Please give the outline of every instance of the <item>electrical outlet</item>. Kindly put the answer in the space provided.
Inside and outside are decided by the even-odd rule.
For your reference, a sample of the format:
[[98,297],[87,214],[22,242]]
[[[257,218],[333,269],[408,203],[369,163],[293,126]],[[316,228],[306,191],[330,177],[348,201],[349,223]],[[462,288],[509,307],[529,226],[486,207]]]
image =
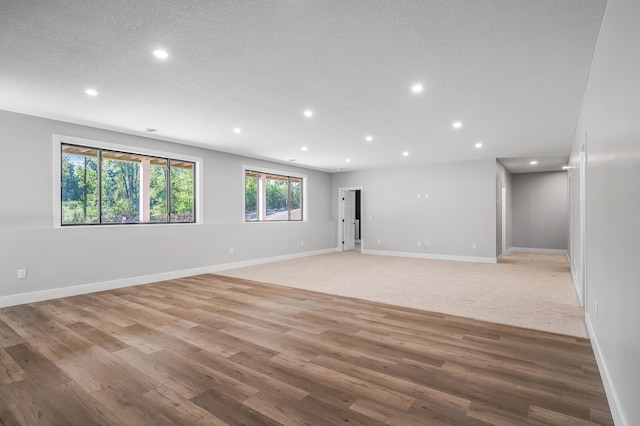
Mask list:
[[378,245],[382,244],[381,243],[381,240],[377,240]]
[[472,245],[472,249],[476,249],[477,247],[476,243],[473,243]]
[[229,254],[232,255],[234,254],[234,249],[232,248],[229,249]]
[[427,241],[425,241],[424,245],[425,243],[425,247],[429,247],[429,242]]
[[425,193],[424,196],[425,199],[428,199],[429,195],[428,193]]
[[300,243],[301,246],[304,246],[304,240],[301,240]]
[[18,279],[26,279],[27,275],[27,270],[25,269],[18,269],[18,274],[17,272]]
[[418,247],[421,247],[422,244],[421,241],[418,241],[417,244]]
[[418,199],[422,198],[421,197],[421,193],[418,193],[417,196]]

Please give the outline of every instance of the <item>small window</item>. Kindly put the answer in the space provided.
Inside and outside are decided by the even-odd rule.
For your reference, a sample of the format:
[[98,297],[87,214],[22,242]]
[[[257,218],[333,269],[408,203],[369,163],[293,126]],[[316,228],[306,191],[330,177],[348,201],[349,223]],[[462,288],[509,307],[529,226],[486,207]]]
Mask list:
[[64,146],[62,152],[61,165],[62,183],[61,187],[62,195],[62,224],[90,224],[99,223],[99,181],[98,176],[99,170],[98,165],[99,151],[91,148]]
[[303,221],[303,178],[251,170],[245,170],[245,203],[244,216],[245,222],[270,221]]
[[61,148],[61,225],[123,224],[152,223],[195,223],[195,163],[189,161],[62,143]]
[[170,160],[171,170],[171,186],[170,190],[171,198],[170,204],[171,208],[170,222],[176,222],[189,223],[195,221],[194,213],[195,209],[194,202],[194,171],[195,167],[194,163],[190,162],[174,160]]

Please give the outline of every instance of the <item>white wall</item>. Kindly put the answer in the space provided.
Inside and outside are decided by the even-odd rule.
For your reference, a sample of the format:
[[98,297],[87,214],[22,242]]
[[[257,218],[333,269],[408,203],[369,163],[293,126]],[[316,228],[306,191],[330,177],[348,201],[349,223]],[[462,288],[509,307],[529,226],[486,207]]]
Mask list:
[[[338,220],[338,188],[343,187],[362,187],[363,251],[384,252],[400,255],[419,254],[441,255],[488,261],[496,260],[496,161],[491,159],[487,160],[430,164],[421,166],[353,172],[335,173],[332,178],[332,206],[334,220]],[[430,246],[425,249],[424,244],[427,240]],[[474,242],[477,249],[471,248]]]
[[513,220],[513,247],[524,248],[562,250],[567,250],[569,234],[567,171],[512,174]]
[[[578,165],[578,154],[586,133],[587,149],[586,212],[587,234],[587,299],[586,304],[588,325],[617,425],[640,425],[640,186],[640,56],[638,48],[640,41],[640,2],[636,0],[608,0],[581,111],[580,122],[576,132],[571,159],[572,165]],[[574,209],[573,220],[577,219],[579,212]]]
[[[3,148],[3,165],[0,169],[0,201],[0,303],[18,299],[7,297],[29,292],[46,292],[65,287],[99,283],[123,284],[142,281],[139,277],[159,278],[157,274],[203,272],[209,268],[230,263],[334,249],[336,245],[333,219],[330,210],[330,174],[242,157],[209,150],[7,112],[0,110],[0,143]],[[53,228],[53,133],[131,146],[194,156],[203,158],[203,224],[149,225]],[[242,164],[258,166],[307,175],[308,223],[243,223],[242,199],[243,195]],[[28,268],[28,279],[17,280],[17,268]],[[229,248],[234,248],[234,255],[229,254]]]

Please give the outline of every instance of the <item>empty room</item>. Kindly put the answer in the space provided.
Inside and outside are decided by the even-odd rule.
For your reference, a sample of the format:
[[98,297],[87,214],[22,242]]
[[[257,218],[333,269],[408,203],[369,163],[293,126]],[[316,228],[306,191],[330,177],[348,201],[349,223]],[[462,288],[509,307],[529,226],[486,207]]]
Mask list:
[[640,135],[640,3],[635,0],[565,0],[195,1],[3,0],[0,4],[0,145],[2,149],[0,220],[0,423],[9,425],[176,424],[262,425],[640,425]]

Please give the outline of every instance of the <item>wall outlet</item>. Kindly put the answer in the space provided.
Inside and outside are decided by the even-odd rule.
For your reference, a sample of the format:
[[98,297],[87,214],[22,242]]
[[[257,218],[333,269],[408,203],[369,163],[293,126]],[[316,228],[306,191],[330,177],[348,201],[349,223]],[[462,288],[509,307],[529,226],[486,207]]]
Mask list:
[[380,245],[381,244],[381,240],[377,240],[377,244]]
[[421,197],[421,193],[418,193],[417,196],[418,199],[422,198]]
[[424,197],[426,200],[429,196],[429,194],[427,193],[426,194],[425,192]]
[[426,246],[424,247],[429,247],[429,245],[430,245],[428,241],[425,241],[424,245]]
[[26,279],[27,275],[27,270],[25,269],[18,269],[17,275],[18,277],[18,279]]
[[477,247],[476,243],[473,243],[472,245],[472,249],[476,249]]
[[418,247],[421,247],[422,244],[421,241],[418,241],[417,244]]
[[300,243],[301,246],[304,246],[304,240],[301,240]]
[[234,254],[234,249],[232,248],[229,249],[229,254],[232,255]]

